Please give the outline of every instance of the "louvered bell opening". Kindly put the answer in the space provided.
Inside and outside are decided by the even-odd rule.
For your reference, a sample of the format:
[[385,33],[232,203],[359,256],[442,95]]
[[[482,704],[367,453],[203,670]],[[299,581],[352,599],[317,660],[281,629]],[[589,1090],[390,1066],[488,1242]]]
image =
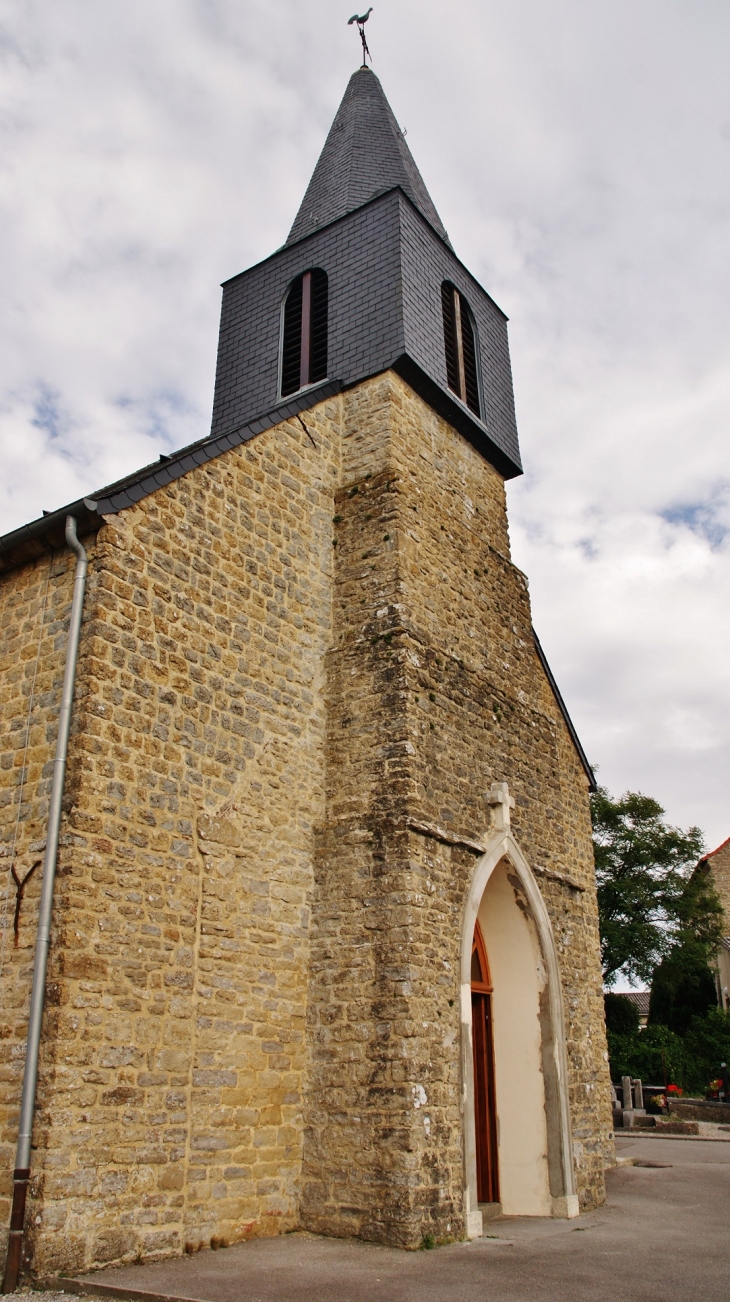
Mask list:
[[477,417],[481,417],[475,336],[470,311],[464,297],[460,294],[460,307],[465,390],[464,400],[469,408]]
[[303,276],[299,276],[292,284],[285,302],[282,349],[281,393],[284,397],[300,389],[302,313],[302,298]]
[[454,287],[448,282],[443,282],[441,289],[442,293],[442,300],[445,353],[448,383],[449,387],[460,396],[459,369],[456,336],[456,325],[454,295]]
[[311,319],[309,383],[317,383],[326,378],[328,363],[328,276],[322,269],[314,269],[311,273]]

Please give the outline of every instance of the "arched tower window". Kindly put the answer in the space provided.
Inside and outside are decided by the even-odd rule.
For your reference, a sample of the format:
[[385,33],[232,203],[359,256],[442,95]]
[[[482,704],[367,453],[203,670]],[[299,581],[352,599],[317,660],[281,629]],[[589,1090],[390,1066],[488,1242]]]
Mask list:
[[328,278],[324,270],[316,268],[305,272],[294,280],[287,294],[284,309],[281,378],[281,395],[286,396],[326,378],[328,357]]
[[442,285],[442,299],[445,349],[448,381],[449,386],[476,416],[481,417],[477,361],[476,335],[471,312],[465,298],[452,283],[445,281]]

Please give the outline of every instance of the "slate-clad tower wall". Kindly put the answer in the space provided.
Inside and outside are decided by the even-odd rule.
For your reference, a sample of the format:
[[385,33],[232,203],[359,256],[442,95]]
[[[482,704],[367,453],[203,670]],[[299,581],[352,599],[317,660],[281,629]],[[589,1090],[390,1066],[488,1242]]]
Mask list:
[[224,285],[212,430],[218,436],[275,406],[278,398],[281,313],[286,290],[295,277],[310,267],[321,267],[328,274],[329,290],[328,368],[330,377],[346,382],[386,369],[405,349],[400,293],[399,195],[395,191],[377,202],[368,205],[331,227],[282,250]]

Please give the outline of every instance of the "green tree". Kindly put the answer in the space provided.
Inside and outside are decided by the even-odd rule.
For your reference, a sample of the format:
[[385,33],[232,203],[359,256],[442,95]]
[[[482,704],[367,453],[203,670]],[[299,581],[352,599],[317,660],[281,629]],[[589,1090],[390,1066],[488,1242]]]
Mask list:
[[723,910],[721,902],[713,886],[707,864],[700,864],[686,883],[675,905],[676,924],[669,950],[654,972],[651,987],[649,1022],[662,1024],[680,1035],[686,1034],[694,1018],[703,1016],[717,1004],[716,986],[710,963],[720,944],[723,931]]
[[721,1062],[730,1063],[730,1014],[715,1005],[702,1017],[693,1019],[684,1041],[688,1058],[692,1065],[693,1076],[688,1082],[688,1086],[698,1091],[705,1089],[709,1081],[719,1077]]
[[689,1078],[686,1047],[682,1038],[662,1025],[653,1025],[629,1035],[621,1035],[608,1028],[607,1035],[610,1066],[612,1080],[619,1081],[624,1074],[637,1078],[648,1084],[662,1086],[666,1083],[674,1083],[686,1088]]
[[663,1085],[665,1073],[667,1083],[674,1082],[693,1095],[703,1096],[710,1081],[718,1076],[721,1062],[730,1062],[730,1014],[715,1006],[703,1016],[693,1018],[686,1034],[681,1036],[664,1025],[656,1023],[632,1034],[620,1034],[608,1029],[608,1041],[612,1080],[618,1081],[624,1075],[630,1075],[652,1085]]
[[604,1004],[605,1018],[607,1031],[620,1036],[632,1036],[639,1032],[639,1012],[634,1002],[624,995],[609,992],[604,995]]
[[707,959],[715,954],[720,945],[724,930],[724,912],[721,900],[713,884],[710,866],[705,861],[697,866],[682,888],[675,907],[676,929],[673,940],[673,946],[684,947],[695,946]]
[[712,1008],[717,1006],[715,982],[704,955],[695,945],[687,948],[674,947],[655,970],[652,980],[649,1009],[649,1025],[661,1024],[681,1036],[686,1034],[694,1018],[703,1016]]
[[664,810],[657,801],[640,793],[628,792],[616,800],[601,786],[591,798],[604,982],[610,987],[620,976],[650,982],[654,970],[672,947],[680,933],[692,925],[689,913],[691,902],[684,896],[690,872],[703,851],[703,835],[697,826],[683,831],[664,822]]

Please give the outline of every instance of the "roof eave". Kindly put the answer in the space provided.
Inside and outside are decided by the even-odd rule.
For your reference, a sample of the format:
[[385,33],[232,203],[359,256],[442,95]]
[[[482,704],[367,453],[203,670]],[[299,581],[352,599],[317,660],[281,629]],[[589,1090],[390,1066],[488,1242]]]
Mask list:
[[598,789],[597,782],[559,689],[536,632],[532,629],[536,651],[553,693],[582,766],[588,779],[590,792],[595,793]]
[[[0,537],[0,573],[65,547],[65,520],[70,515],[76,518],[79,535],[98,530],[104,522],[104,516],[116,514],[242,443],[334,395],[345,387],[340,380],[332,379],[302,391],[242,425],[192,444],[115,482]],[[507,480],[522,474],[522,467],[498,446],[485,426],[467,408],[429,376],[407,353],[402,353],[378,371],[394,370],[440,415],[457,429]],[[350,389],[372,377],[368,374],[359,376],[345,386]]]
[[0,573],[65,546],[65,522],[68,514],[75,517],[80,535],[100,528],[106,515],[113,515],[143,499],[194,469],[211,461],[277,424],[293,417],[342,390],[342,381],[331,379],[298,393],[244,424],[222,433],[207,437],[153,463],[110,485],[15,530],[0,538]]
[[103,520],[93,499],[81,498],[16,529],[0,538],[0,572],[4,572],[27,562],[65,548],[65,526],[67,518],[71,515],[76,521],[78,534],[82,537],[101,528]]
[[424,371],[422,367],[405,352],[392,362],[390,367],[414,389],[433,410],[461,433],[506,481],[524,474],[519,457],[515,460],[499,446],[492,437],[487,426],[460,401]]

